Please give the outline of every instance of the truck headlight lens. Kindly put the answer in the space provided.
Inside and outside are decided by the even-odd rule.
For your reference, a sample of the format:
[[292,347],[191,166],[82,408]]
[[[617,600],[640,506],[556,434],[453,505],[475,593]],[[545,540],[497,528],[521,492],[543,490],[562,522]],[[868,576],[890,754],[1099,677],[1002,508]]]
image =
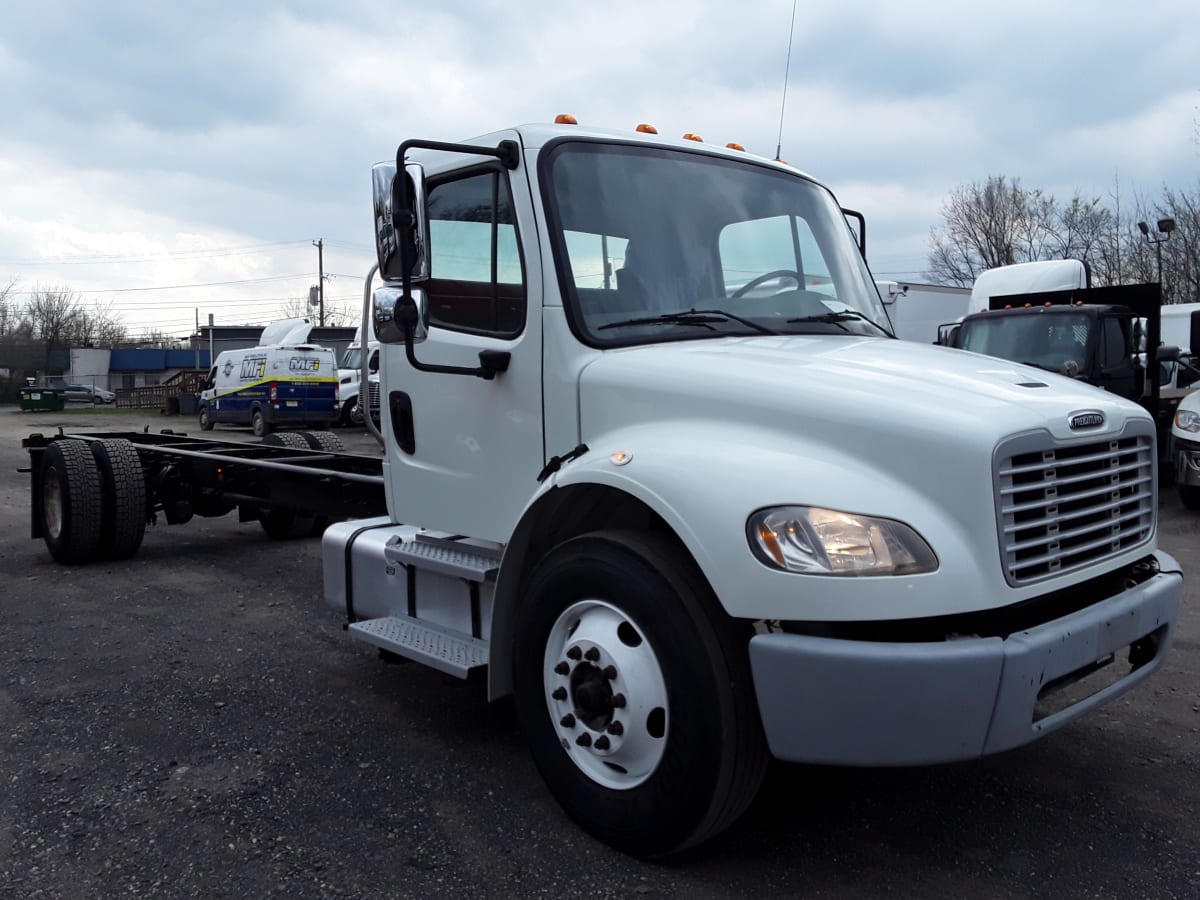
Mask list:
[[760,560],[773,568],[800,573],[848,576],[908,575],[935,571],[938,566],[936,555],[926,542],[910,527],[898,521],[813,507],[792,506],[761,510],[753,514],[747,522],[747,533],[751,549]]
[[1189,410],[1177,410],[1175,417],[1175,427],[1183,431],[1191,433],[1200,433],[1200,414]]

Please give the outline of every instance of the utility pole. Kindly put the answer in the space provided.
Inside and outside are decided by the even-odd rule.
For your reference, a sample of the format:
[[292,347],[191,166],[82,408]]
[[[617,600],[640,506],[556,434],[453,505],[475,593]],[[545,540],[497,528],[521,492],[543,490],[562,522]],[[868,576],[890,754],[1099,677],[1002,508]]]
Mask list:
[[318,249],[319,274],[318,285],[319,313],[319,326],[324,328],[324,285],[323,262],[323,239],[319,239],[311,243]]

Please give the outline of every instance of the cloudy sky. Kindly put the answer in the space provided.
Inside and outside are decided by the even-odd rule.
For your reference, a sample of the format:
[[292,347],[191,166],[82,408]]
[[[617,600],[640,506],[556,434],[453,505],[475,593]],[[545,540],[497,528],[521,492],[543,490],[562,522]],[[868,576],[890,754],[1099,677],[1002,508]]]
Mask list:
[[[773,156],[778,136],[792,0],[547,2],[356,0],[133,2],[126,0],[38,0],[6,5],[0,32],[0,286],[16,278],[15,300],[35,286],[67,286],[121,314],[135,333],[149,326],[183,337],[211,313],[218,325],[268,321],[317,280],[317,238],[324,239],[328,299],[357,305],[372,252],[369,169],[409,136],[453,141],[569,111],[585,124],[624,129],[646,120],[670,136],[693,130],[715,144],[735,140],[763,156]],[[808,0],[796,13],[781,156],[830,185],[842,203],[867,213],[870,262],[877,278],[922,280],[929,231],[952,187],[1002,173],[1060,196],[1108,193],[1118,179],[1126,200],[1170,186],[1194,188],[1200,175],[1200,20],[1194,0],[1015,0],[990,4],[928,0]]]

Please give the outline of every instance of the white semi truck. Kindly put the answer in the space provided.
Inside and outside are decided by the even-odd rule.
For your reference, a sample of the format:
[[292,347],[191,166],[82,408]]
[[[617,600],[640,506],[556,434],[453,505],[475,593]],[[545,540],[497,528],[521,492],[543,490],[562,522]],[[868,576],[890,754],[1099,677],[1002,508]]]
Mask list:
[[[379,418],[379,387],[378,364],[380,343],[374,339],[374,330],[367,330],[370,337],[365,344],[362,339],[363,328],[360,324],[353,339],[344,352],[338,369],[340,410],[337,424],[345,426],[363,426],[368,408],[373,418]],[[361,387],[364,382],[368,385],[367,402],[359,402],[362,395]]]
[[[356,639],[459,677],[481,676],[492,699],[511,695],[538,768],[566,812],[596,837],[637,855],[670,856],[720,833],[751,803],[769,759],[860,766],[932,764],[979,757],[1031,742],[1122,694],[1162,665],[1179,611],[1181,567],[1156,546],[1157,477],[1154,422],[1137,404],[1014,363],[895,339],[868,270],[830,190],[787,164],[700,142],[558,124],[518,127],[461,144],[410,140],[374,172],[379,288],[365,294],[381,345],[381,465],[344,473],[349,457],[283,448],[254,460],[173,437],[106,436],[86,454],[90,436],[31,436],[35,532],[67,563],[91,559],[92,523],[131,514],[88,503],[94,459],[141,459],[153,509],[159,484],[175,485],[172,507],[278,509],[297,515],[336,515],[340,497],[355,498],[360,515],[323,532],[324,593]],[[366,515],[377,484],[387,504]],[[222,480],[240,477],[235,493],[222,495]]]

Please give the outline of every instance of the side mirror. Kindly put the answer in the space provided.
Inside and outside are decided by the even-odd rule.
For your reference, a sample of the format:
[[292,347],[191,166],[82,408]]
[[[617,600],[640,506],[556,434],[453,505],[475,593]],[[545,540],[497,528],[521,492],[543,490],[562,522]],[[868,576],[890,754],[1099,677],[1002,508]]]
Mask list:
[[405,275],[401,261],[401,241],[407,241],[411,265],[409,274],[412,283],[424,282],[430,277],[428,223],[425,205],[425,183],[423,167],[418,163],[406,163],[404,173],[398,176],[395,165],[389,162],[375,164],[372,170],[372,182],[377,258],[381,278],[387,281],[401,281]]
[[1160,363],[1167,362],[1176,362],[1180,356],[1180,348],[1176,346],[1168,346],[1164,345],[1159,347],[1157,353],[1157,358]]
[[427,334],[427,305],[425,293],[420,289],[413,289],[409,297],[405,298],[403,289],[396,286],[383,286],[373,293],[373,319],[376,337],[381,343],[401,343],[405,341],[405,326],[411,329],[413,344],[425,341]]

